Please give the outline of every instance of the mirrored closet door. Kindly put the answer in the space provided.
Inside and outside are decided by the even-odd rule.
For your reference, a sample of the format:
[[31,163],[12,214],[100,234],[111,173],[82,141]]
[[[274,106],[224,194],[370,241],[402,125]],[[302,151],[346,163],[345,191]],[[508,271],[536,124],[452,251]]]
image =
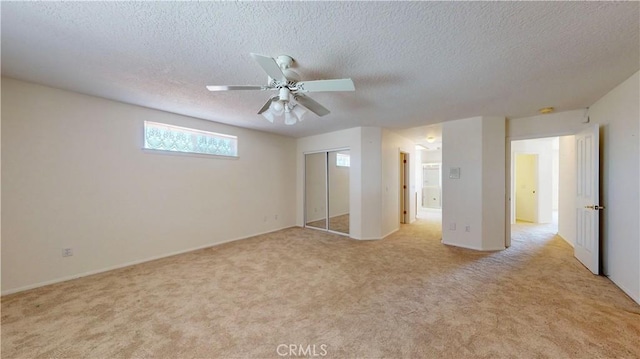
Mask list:
[[305,226],[343,234],[349,234],[349,188],[350,154],[348,149],[305,154]]
[[322,153],[305,154],[305,161],[305,223],[307,227],[311,227],[325,229],[327,228],[327,197],[326,195],[327,191],[326,176],[327,178],[326,157],[326,152],[320,152]]

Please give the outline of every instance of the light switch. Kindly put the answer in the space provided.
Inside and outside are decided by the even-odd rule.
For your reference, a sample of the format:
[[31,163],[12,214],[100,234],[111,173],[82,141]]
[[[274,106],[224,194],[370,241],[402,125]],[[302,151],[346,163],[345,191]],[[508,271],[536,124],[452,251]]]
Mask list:
[[459,179],[460,177],[460,168],[458,167],[451,167],[449,173],[449,178],[452,179]]

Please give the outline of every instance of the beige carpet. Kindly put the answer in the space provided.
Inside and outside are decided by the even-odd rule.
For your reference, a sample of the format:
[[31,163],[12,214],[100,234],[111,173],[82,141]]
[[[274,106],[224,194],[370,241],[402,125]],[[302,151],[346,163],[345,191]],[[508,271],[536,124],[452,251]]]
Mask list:
[[[304,351],[314,349],[318,358],[326,351],[326,358],[462,358],[466,357],[489,358],[640,358],[640,308],[604,277],[593,276],[572,257],[571,247],[543,227],[520,225],[514,231],[513,247],[503,252],[483,253],[441,245],[437,224],[422,219],[416,224],[403,226],[401,230],[383,241],[357,241],[315,230],[295,228],[9,296],[2,297],[2,358],[148,358],[277,358],[289,344],[303,345]],[[522,228],[534,231],[526,235]]]

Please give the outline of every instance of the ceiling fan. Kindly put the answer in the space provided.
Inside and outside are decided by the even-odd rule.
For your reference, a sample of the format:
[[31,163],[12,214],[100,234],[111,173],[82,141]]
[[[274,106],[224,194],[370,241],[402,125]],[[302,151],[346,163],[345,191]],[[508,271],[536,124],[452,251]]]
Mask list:
[[268,84],[264,86],[205,86],[210,91],[257,90],[269,90],[278,91],[277,96],[272,96],[258,112],[271,122],[283,115],[285,125],[293,125],[298,121],[302,121],[307,109],[319,116],[324,116],[330,113],[329,110],[305,94],[309,92],[350,91],[355,91],[354,83],[350,78],[325,80],[301,81],[298,73],[291,69],[294,61],[292,57],[285,55],[279,56],[275,59],[267,56],[251,53],[251,55],[268,75]]

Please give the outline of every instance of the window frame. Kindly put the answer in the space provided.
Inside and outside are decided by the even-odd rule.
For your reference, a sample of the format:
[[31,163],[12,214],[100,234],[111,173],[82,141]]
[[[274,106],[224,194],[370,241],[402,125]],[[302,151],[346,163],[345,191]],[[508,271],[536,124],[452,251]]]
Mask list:
[[[143,120],[142,137],[142,141],[141,148],[143,152],[167,155],[186,156],[192,156],[206,158],[231,159],[239,159],[239,140],[238,136],[203,130],[166,123]],[[233,155],[225,154],[218,154],[165,149],[159,149],[147,147],[147,129],[149,125],[167,128],[184,133],[188,136],[193,136],[198,134],[213,138],[222,139],[229,139],[234,141],[235,150]]]
[[[337,152],[336,155],[336,167],[343,167],[350,168],[350,154],[344,154]],[[347,164],[340,164],[340,158],[344,158],[346,157],[347,159]]]

